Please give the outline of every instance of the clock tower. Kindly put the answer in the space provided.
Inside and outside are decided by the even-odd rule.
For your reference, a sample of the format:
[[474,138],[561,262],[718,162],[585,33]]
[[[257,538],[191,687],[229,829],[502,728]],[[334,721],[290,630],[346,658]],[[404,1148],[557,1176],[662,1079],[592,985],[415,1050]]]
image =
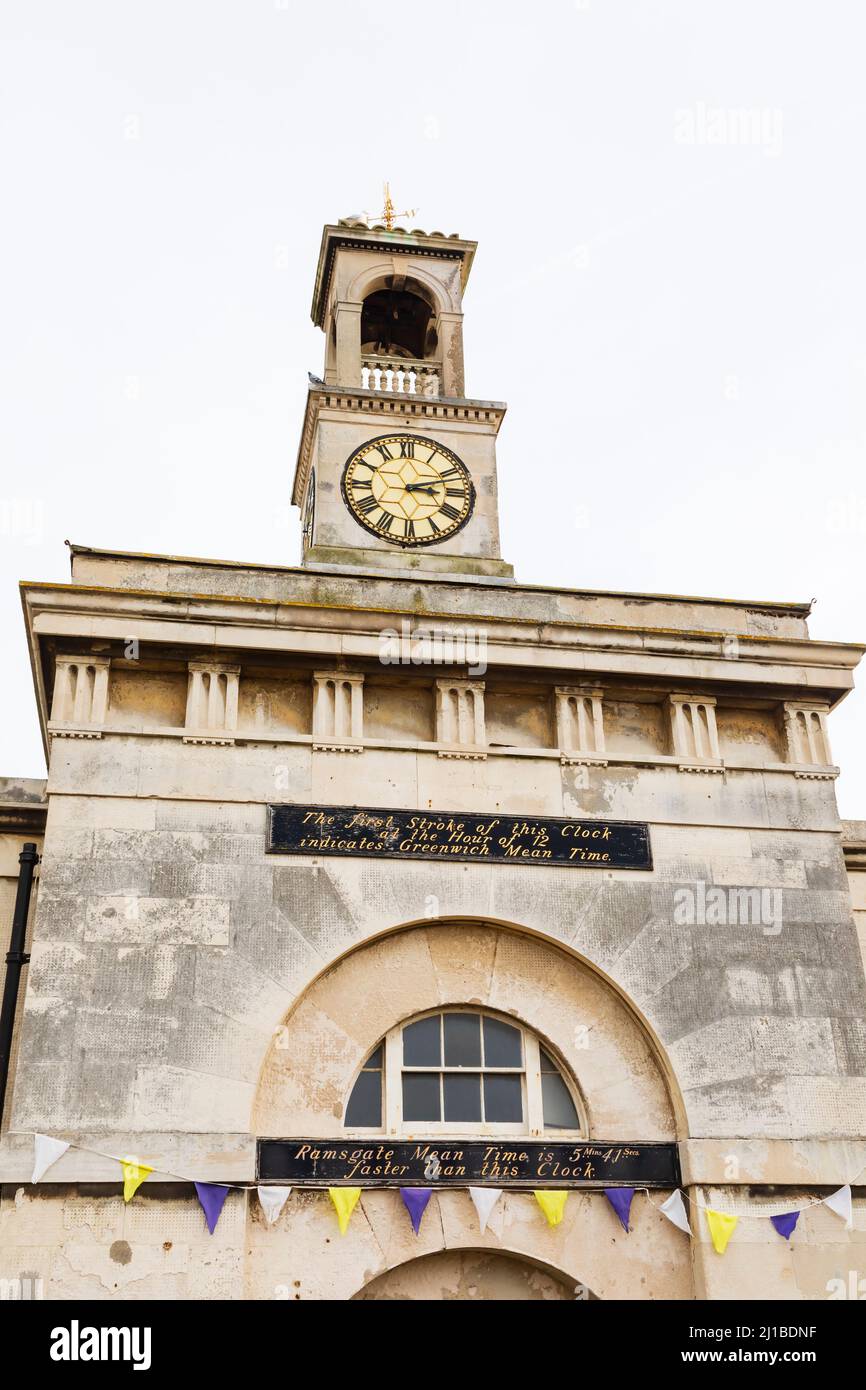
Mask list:
[[311,314],[325,335],[324,378],[311,378],[291,500],[301,509],[303,521],[302,564],[306,568],[359,574],[386,571],[396,575],[422,574],[510,582],[514,571],[500,557],[495,441],[505,412],[505,404],[468,398],[463,375],[462,300],[477,245],[459,237],[346,219],[323,229]]

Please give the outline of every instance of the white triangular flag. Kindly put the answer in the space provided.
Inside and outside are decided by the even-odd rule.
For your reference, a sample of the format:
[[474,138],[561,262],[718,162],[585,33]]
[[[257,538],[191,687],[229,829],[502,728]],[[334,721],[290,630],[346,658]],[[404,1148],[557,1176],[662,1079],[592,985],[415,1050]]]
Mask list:
[[835,1214],[845,1221],[847,1230],[853,1229],[852,1208],[852,1195],[850,1185],[845,1185],[824,1199],[824,1205],[828,1206]]
[[480,1231],[484,1233],[490,1216],[495,1205],[502,1194],[502,1189],[469,1186],[468,1190],[479,1219]]
[[687,1234],[692,1235],[681,1191],[677,1188],[666,1201],[662,1203],[659,1209],[672,1223]]
[[34,1134],[34,1168],[32,1178],[34,1184],[38,1183],[47,1171],[71,1146],[68,1142],[59,1140],[40,1134]]
[[257,1189],[258,1198],[263,1210],[267,1224],[272,1225],[276,1223],[287,1200],[292,1190],[291,1186],[265,1186],[259,1185]]

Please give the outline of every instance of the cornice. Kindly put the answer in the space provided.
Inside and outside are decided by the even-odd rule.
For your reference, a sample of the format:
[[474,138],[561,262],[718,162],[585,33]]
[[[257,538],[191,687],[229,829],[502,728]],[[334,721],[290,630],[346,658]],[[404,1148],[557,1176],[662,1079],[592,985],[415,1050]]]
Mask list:
[[[813,604],[808,602],[742,598],[738,599],[700,595],[557,587],[549,585],[515,583],[507,586],[511,594],[547,594],[572,598],[611,598],[643,603],[654,601],[745,610],[772,615],[787,615],[806,618],[811,614]],[[133,552],[95,547],[67,542],[70,555],[92,556],[101,559],[116,559],[234,571],[251,571],[263,574],[308,577],[310,572],[301,565],[290,566],[251,561],[240,561],[148,552]],[[446,574],[419,574],[412,579],[413,588],[441,585],[465,585],[464,577],[453,577]],[[22,587],[47,589],[53,587],[81,588],[88,587],[77,584],[62,586],[47,582],[20,580]],[[115,591],[118,586],[88,586],[94,590]],[[376,577],[384,581],[388,576],[378,572]],[[138,592],[161,592],[150,589]],[[335,577],[345,577],[335,571]],[[483,583],[475,587],[483,589]]]
[[0,799],[0,832],[5,834],[42,836],[44,834],[47,815],[47,802],[33,803],[12,802]]
[[[670,627],[647,624],[628,624],[512,613],[504,615],[454,609],[447,606],[419,608],[397,604],[353,604],[338,600],[329,602],[285,597],[280,598],[188,591],[174,591],[55,582],[21,581],[19,585],[25,605],[81,613],[115,611],[125,613],[137,604],[142,615],[162,611],[185,622],[195,621],[242,622],[241,610],[301,613],[308,612],[331,616],[337,627],[347,627],[346,615],[363,615],[380,620],[410,618],[422,628],[437,620],[461,629],[469,622],[488,635],[512,626],[527,635],[517,639],[533,646],[546,645],[545,631],[570,630],[580,639],[597,639],[596,634],[658,640],[659,654],[697,653],[710,647],[732,667],[739,661],[726,656],[719,645],[731,641],[730,629]],[[866,645],[780,635],[751,633],[736,635],[740,653],[753,648],[760,656],[775,648],[776,658],[807,665],[825,664],[833,652],[841,655],[838,664],[853,670],[866,650]],[[293,572],[310,579],[320,577],[300,568]],[[39,596],[57,596],[53,601],[45,597],[39,606]],[[414,587],[417,581],[396,581]],[[224,604],[231,612],[219,613]],[[678,600],[687,604],[698,600]],[[509,586],[509,594],[518,586]]]
[[501,618],[368,607],[232,596],[168,594],[77,585],[24,585],[22,593],[43,735],[47,741],[47,678],[50,672],[44,642],[83,644],[84,649],[104,650],[135,637],[150,649],[173,648],[188,654],[215,653],[243,662],[297,657],[367,663],[380,661],[382,628],[398,628],[402,621],[416,619],[420,628],[465,632],[469,623],[485,638],[487,668],[501,676],[527,670],[553,681],[603,678],[626,689],[698,688],[739,698],[781,701],[807,697],[834,706],[853,686],[853,671],[865,651],[862,646],[767,636],[741,638],[737,661],[725,655],[726,634],[550,620],[547,624],[515,616]]
[[[382,620],[411,618],[421,631],[435,622],[462,629],[470,623],[489,636],[513,626],[522,633],[516,640],[536,648],[550,644],[544,632],[572,631],[578,642],[619,635],[631,649],[635,644],[629,638],[656,639],[659,655],[695,655],[709,648],[734,668],[742,658],[733,659],[720,649],[734,635],[726,628],[659,627],[652,624],[608,623],[594,619],[483,612],[431,607],[403,606],[398,603],[370,603],[322,602],[300,598],[255,598],[251,595],[118,587],[95,584],[67,584],[23,580],[18,584],[26,607],[82,613],[130,612],[136,605],[143,616],[166,611],[173,620],[243,623],[242,609],[251,609],[253,614],[285,612],[326,614],[335,628],[358,628],[347,620],[350,613]],[[753,648],[758,659],[773,649],[776,659],[798,664],[825,666],[833,653],[840,653],[839,665],[853,671],[866,650],[866,644],[752,632],[736,635],[741,655]],[[248,620],[274,627],[274,619],[254,616]],[[318,578],[305,569],[296,571],[305,578]],[[111,602],[87,602],[100,597]],[[229,613],[220,613],[221,606],[228,606]],[[414,580],[401,582],[414,587]],[[325,626],[319,621],[309,626]]]
[[326,225],[323,230],[311,308],[311,319],[318,328],[323,326],[336,252],[340,249],[384,250],[391,254],[404,254],[416,257],[461,261],[461,286],[465,290],[477,246],[476,242],[463,240],[458,236],[407,230],[397,227],[390,229],[348,223],[344,225]]

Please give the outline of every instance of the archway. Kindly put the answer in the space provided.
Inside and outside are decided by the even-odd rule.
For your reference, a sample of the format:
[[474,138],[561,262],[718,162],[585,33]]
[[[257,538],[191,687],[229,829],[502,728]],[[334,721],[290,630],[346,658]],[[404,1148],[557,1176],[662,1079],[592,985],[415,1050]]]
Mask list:
[[677,1137],[679,1100],[656,1042],[641,1019],[609,981],[552,942],[496,924],[452,921],[409,926],[356,946],[312,982],[276,1032],[261,1072],[253,1114],[253,1130],[260,1135],[339,1137],[344,1134],[343,1117],[353,1081],[369,1053],[394,1024],[442,1005],[478,1005],[512,1017],[538,1033],[576,1078],[585,1106],[590,1135],[610,1140],[672,1140]]
[[595,1299],[596,1295],[575,1284],[574,1280],[562,1272],[508,1252],[489,1249],[462,1248],[442,1251],[417,1257],[376,1276],[352,1297],[354,1301],[572,1301],[577,1297]]
[[[638,1012],[610,980],[566,948],[503,923],[453,920],[408,924],[350,948],[311,983],[278,1028],[261,1073],[254,1110],[253,1131],[261,1137],[348,1138],[344,1112],[356,1077],[373,1049],[395,1024],[448,1005],[477,1007],[531,1028],[577,1080],[590,1139],[671,1141],[677,1137],[680,1102],[657,1040]],[[482,1236],[470,1196],[463,1187],[435,1190],[416,1238],[397,1190],[365,1187],[345,1237],[338,1235],[333,1209],[325,1191],[296,1189],[276,1230],[267,1228],[253,1203],[248,1228],[250,1297],[266,1297],[274,1281],[295,1291],[290,1296],[350,1299],[359,1294],[387,1299],[416,1297],[410,1287],[441,1278],[444,1290],[477,1288],[473,1297],[500,1297],[484,1289],[506,1288],[505,1297],[562,1297],[556,1285],[498,1263],[508,1257],[543,1271],[566,1288],[586,1284],[598,1298],[681,1299],[695,1296],[688,1243],[656,1206],[638,1193],[633,1228],[626,1236],[602,1191],[573,1190],[564,1222],[550,1229],[530,1189],[504,1191]],[[423,1256],[476,1253],[395,1274],[374,1289],[371,1282]]]
[[432,323],[433,307],[417,291],[413,284],[407,284],[398,288],[393,285],[368,294],[363,301],[361,320],[361,350],[364,355],[376,354],[419,360],[434,357],[438,340]]
[[406,289],[422,299],[429,305],[435,319],[444,311],[459,312],[459,303],[452,288],[446,283],[415,262],[409,269],[396,258],[371,266],[366,266],[358,273],[345,292],[345,299],[350,302],[361,303],[377,292],[396,289]]

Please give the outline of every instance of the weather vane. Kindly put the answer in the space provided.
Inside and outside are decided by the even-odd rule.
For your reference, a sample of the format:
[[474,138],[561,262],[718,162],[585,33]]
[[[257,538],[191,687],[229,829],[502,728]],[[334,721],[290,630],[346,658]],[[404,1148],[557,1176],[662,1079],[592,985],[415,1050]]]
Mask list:
[[396,211],[391,197],[389,183],[384,182],[384,207],[382,213],[372,214],[365,214],[365,219],[368,223],[373,224],[384,221],[385,226],[389,231],[393,229],[396,219],[403,217],[413,217],[417,215],[418,209],[411,209],[400,212]]

